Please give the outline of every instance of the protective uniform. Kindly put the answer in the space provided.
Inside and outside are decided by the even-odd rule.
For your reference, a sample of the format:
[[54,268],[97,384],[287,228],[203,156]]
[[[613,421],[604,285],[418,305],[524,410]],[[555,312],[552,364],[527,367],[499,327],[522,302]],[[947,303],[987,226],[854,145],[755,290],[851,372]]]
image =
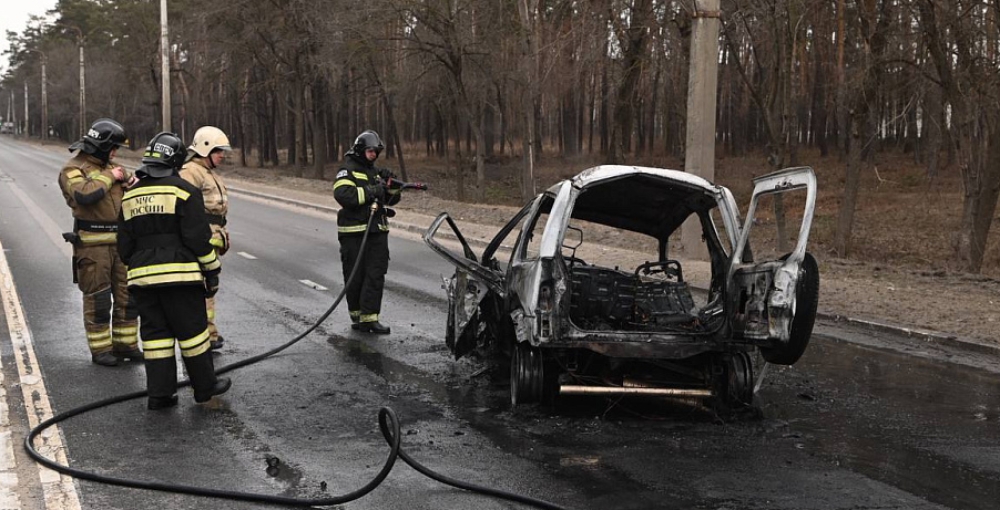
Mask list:
[[111,119],[98,119],[79,141],[70,146],[71,151],[78,150],[77,154],[66,163],[59,175],[58,182],[67,205],[71,208],[74,219],[73,233],[64,235],[73,245],[73,268],[74,280],[83,294],[83,312],[86,335],[93,362],[105,366],[117,365],[120,359],[142,359],[137,342],[137,311],[127,291],[126,267],[121,261],[115,248],[118,217],[125,185],[131,177],[122,169],[123,180],[116,180],[110,160],[112,151],[128,141],[121,125]]
[[[204,126],[195,133],[192,143],[188,148],[188,160],[180,170],[180,177],[198,187],[202,192],[207,216],[212,232],[211,242],[220,257],[229,250],[229,235],[226,229],[226,216],[228,212],[228,192],[220,175],[214,171],[215,167],[211,157],[213,151],[231,151],[229,138],[220,129],[210,126]],[[225,341],[219,334],[215,321],[215,297],[208,297],[206,303],[211,349],[220,349]]]
[[217,290],[221,264],[210,241],[211,235],[200,190],[178,176],[176,172],[184,160],[184,147],[177,134],[159,133],[150,143],[142,159],[144,166],[137,171],[140,181],[125,193],[119,220],[118,251],[128,265],[128,280],[142,320],[141,331],[147,377],[148,409],[169,408],[177,403],[175,343],[179,345],[196,401],[203,402],[229,389],[230,380],[216,378],[210,347],[204,298]]
[[[388,190],[381,181],[392,176],[390,170],[377,168],[365,155],[365,150],[374,149],[377,156],[384,147],[377,133],[369,130],[360,134],[349,152],[345,153],[345,160],[336,177],[334,185],[334,195],[341,208],[338,214],[338,235],[349,313],[353,328],[361,331],[386,334],[391,330],[379,321],[382,297],[389,259],[388,237],[389,225],[385,206],[398,203],[400,199],[399,190]],[[363,237],[369,222],[369,214],[375,214],[370,226],[365,254],[359,259]],[[348,282],[356,259],[359,265],[357,274],[352,282]],[[381,205],[372,212],[372,204],[376,202]]]

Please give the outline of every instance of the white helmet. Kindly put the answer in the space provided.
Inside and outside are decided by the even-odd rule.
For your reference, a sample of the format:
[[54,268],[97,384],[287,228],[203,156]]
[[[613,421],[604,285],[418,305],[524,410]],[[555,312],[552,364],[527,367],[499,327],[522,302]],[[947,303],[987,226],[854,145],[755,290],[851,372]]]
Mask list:
[[208,157],[213,150],[220,149],[226,151],[231,151],[230,141],[224,132],[219,128],[212,126],[205,126],[198,129],[195,134],[192,143],[188,148],[191,151],[202,157]]

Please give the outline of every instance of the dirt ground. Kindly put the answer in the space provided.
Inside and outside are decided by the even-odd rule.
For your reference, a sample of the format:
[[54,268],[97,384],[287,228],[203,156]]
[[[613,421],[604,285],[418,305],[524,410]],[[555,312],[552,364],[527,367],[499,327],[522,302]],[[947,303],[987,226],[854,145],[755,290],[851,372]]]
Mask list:
[[[820,312],[829,314],[929,330],[1000,346],[995,324],[1000,318],[1000,281],[988,273],[996,271],[988,268],[982,275],[956,272],[947,264],[949,222],[958,212],[957,193],[930,192],[922,182],[900,170],[882,168],[865,183],[858,212],[855,240],[856,256],[850,259],[834,257],[830,248],[838,198],[830,193],[821,193],[810,244],[821,268]],[[489,237],[518,210],[516,198],[506,200],[488,192],[486,204],[453,201],[454,190],[434,172],[411,172],[409,180],[433,183],[429,192],[408,192],[397,207],[400,221],[427,222],[443,210],[449,212],[468,237],[471,231]],[[227,166],[223,174],[230,185],[334,206],[331,181],[296,178],[279,169],[262,169]],[[717,170],[717,181],[732,188],[739,203],[746,204],[750,190],[749,177],[765,173],[767,168],[734,170],[723,163]],[[834,171],[825,172],[814,164],[822,186],[837,178]],[[623,256],[618,249],[605,254],[610,260]],[[552,181],[576,173],[568,170],[560,175],[552,175]],[[623,243],[608,239],[613,248],[624,249]],[[999,256],[991,252],[988,262],[992,267]],[[746,175],[744,184],[739,184],[733,174]]]

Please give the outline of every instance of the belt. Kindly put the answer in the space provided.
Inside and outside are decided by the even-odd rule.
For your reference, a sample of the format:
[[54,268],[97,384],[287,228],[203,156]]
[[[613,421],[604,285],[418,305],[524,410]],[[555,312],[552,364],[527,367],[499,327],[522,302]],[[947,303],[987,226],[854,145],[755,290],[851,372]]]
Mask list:
[[157,234],[153,235],[143,236],[136,239],[136,250],[172,247],[179,247],[184,246],[178,234]]
[[88,221],[90,220],[74,219],[74,231],[80,231],[80,230],[92,232],[117,232],[118,228],[118,222]]
[[219,215],[210,214],[206,214],[209,223],[212,224],[222,226],[226,226],[227,222],[225,216]]

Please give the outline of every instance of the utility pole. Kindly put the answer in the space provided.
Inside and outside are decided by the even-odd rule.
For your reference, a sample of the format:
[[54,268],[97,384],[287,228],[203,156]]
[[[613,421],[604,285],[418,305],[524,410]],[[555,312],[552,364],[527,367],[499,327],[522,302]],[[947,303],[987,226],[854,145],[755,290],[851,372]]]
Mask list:
[[28,92],[28,84],[26,80],[24,83],[24,121],[23,136],[30,136],[29,115]]
[[48,117],[47,84],[46,69],[46,55],[42,52],[41,73],[41,105],[42,109],[41,120],[42,124],[41,125],[42,139],[47,141],[49,128]]
[[171,131],[171,107],[170,84],[169,74],[170,70],[169,49],[168,26],[167,0],[160,0],[160,7],[161,35],[161,74],[162,82],[161,86],[162,90],[162,131]]
[[[685,171],[713,182],[714,170],[718,67],[720,15],[720,0],[694,0],[695,8],[692,26],[687,106],[685,164]],[[691,216],[682,225],[681,240],[685,253],[688,257],[701,260],[707,259],[708,253],[702,239],[702,228],[698,218]]]
[[[41,56],[41,110],[41,121],[40,130],[42,139],[44,140],[48,138],[48,119],[47,84],[47,77],[46,72],[47,56],[43,51],[36,49],[29,49],[26,51],[39,53]],[[26,108],[26,118],[27,116],[27,106]]]
[[85,76],[84,45],[84,37],[81,29],[76,26],[68,27],[76,31],[78,36],[79,56],[79,82],[80,86],[79,111],[79,136],[82,137],[86,132],[86,109]]

